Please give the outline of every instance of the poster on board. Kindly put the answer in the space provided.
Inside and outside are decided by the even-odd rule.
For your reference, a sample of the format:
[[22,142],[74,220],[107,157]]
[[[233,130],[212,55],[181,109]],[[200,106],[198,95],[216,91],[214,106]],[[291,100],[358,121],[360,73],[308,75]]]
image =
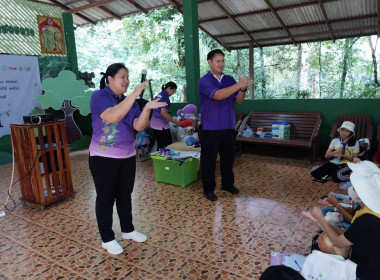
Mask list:
[[64,55],[66,54],[63,28],[62,19],[46,16],[37,15],[37,19],[40,39],[41,51],[42,54],[51,54]]
[[23,116],[28,115],[36,108],[41,108],[41,106],[35,101],[37,96],[42,94],[38,60],[39,59],[35,56],[0,55],[0,137],[4,135],[10,134],[10,124],[19,123],[23,123]]

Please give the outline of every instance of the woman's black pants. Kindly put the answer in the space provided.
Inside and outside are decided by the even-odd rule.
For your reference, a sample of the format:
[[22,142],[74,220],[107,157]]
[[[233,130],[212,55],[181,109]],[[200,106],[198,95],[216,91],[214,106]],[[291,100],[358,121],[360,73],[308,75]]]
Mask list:
[[132,207],[131,196],[134,186],[136,166],[136,160],[134,156],[129,158],[123,159],[111,158],[96,156],[89,156],[89,164],[91,172],[95,185],[97,195],[96,198],[96,209],[95,207],[97,221],[102,241],[107,242],[114,240],[115,236],[112,229],[113,215],[113,207],[116,200],[116,207],[120,222],[122,232],[128,233],[134,231],[134,227],[132,221]]

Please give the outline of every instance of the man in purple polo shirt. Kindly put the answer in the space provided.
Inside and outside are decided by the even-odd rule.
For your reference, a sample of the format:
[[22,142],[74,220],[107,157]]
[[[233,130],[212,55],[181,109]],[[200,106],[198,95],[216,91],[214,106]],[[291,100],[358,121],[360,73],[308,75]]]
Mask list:
[[210,69],[210,71],[199,80],[198,89],[200,97],[202,122],[202,127],[200,131],[201,155],[201,172],[204,194],[207,199],[211,201],[217,200],[215,193],[215,171],[217,154],[219,153],[220,157],[220,168],[222,180],[222,190],[227,191],[233,194],[238,194],[239,190],[234,185],[233,162],[234,162],[235,130],[235,114],[234,103],[240,104],[243,102],[247,88],[254,81],[248,81],[247,77],[242,77],[237,84],[233,77],[222,74],[225,65],[224,58],[224,53],[219,49],[215,49],[208,53],[207,58]]

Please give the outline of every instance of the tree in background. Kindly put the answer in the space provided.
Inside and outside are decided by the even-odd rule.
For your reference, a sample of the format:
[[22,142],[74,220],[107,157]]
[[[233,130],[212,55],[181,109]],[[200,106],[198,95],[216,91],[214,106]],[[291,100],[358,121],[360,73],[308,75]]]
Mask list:
[[[380,88],[374,80],[374,72],[373,61],[370,56],[371,52],[366,38],[356,38],[354,39],[340,40],[301,44],[297,46],[291,45],[284,45],[254,49],[255,98],[358,98],[365,97],[380,98]],[[116,62],[124,62],[130,71],[131,88],[140,82],[142,68],[148,70],[147,78],[152,79],[152,85],[154,94],[160,91],[162,85],[170,80],[176,82],[178,86],[177,94],[173,98],[174,103],[186,100],[183,94],[186,90],[184,45],[183,22],[182,14],[170,7],[124,18],[120,21],[116,20],[101,23],[95,26],[80,27],[76,29],[78,60],[80,71],[95,72],[96,89],[99,84],[100,72],[104,72],[109,64]],[[224,72],[237,78],[242,75],[249,75],[249,53],[247,49],[229,51],[218,45],[218,43],[203,32],[199,30],[200,74],[204,75],[208,70],[206,55],[211,49],[220,48],[225,52],[225,67]],[[380,54],[374,46],[374,58]],[[98,46],[91,49],[87,46]],[[145,91],[145,95],[149,95],[149,91]]]
[[373,65],[374,80],[375,84],[379,86],[380,88],[380,83],[378,79],[377,65],[376,54],[376,50],[378,39],[378,37],[376,37],[375,46],[373,46],[372,40],[370,36],[366,37],[368,38],[369,45],[371,50],[371,54]]

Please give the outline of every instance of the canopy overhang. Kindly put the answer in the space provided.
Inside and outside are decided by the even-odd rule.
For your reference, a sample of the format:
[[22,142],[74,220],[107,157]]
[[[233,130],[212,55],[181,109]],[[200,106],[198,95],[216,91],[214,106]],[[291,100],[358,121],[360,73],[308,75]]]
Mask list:
[[[227,49],[246,49],[252,47],[260,47],[321,41],[380,34],[380,5],[378,0],[232,0],[198,0],[198,19],[199,27],[206,33]],[[182,1],[177,0],[54,0],[41,0],[37,2],[47,3],[60,6],[64,13],[72,13],[75,26],[82,26],[112,19],[119,19],[139,13],[147,13],[152,10],[172,6],[182,13],[183,11]]]

